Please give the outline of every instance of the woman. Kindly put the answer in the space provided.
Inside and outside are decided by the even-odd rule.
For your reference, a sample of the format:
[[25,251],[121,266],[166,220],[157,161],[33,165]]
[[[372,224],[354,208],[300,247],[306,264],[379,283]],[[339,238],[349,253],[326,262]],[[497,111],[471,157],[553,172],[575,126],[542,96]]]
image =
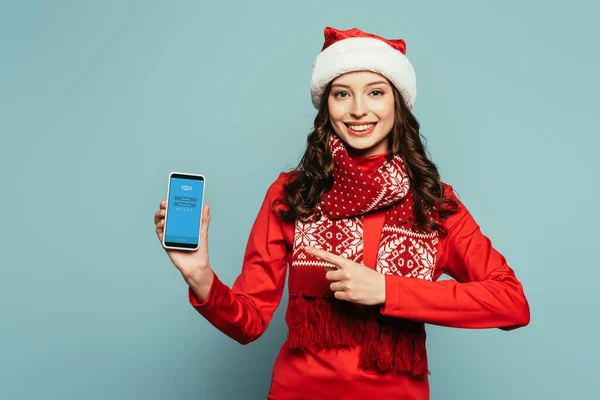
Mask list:
[[[305,154],[296,170],[281,174],[269,188],[250,235],[241,272],[230,290],[211,269],[208,256],[209,206],[205,206],[199,251],[192,253],[166,251],[189,285],[189,303],[217,328],[243,345],[257,339],[266,329],[281,298],[289,265],[289,301],[286,316],[289,334],[275,362],[268,399],[336,399],[340,398],[429,399],[427,356],[424,323],[463,328],[499,328],[508,330],[529,324],[529,306],[515,274],[447,184],[441,182],[436,166],[428,159],[419,134],[419,124],[411,112],[416,96],[414,71],[405,54],[404,40],[389,40],[354,29],[342,31],[326,27],[324,47],[314,63],[311,87],[312,102],[318,111]],[[165,201],[155,215],[156,233],[162,239]],[[456,280],[436,281],[444,272]]]

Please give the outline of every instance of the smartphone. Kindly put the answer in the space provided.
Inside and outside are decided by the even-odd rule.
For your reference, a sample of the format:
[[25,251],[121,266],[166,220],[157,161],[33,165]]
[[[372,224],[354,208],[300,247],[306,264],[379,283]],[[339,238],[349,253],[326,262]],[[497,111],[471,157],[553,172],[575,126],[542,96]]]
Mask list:
[[204,202],[205,182],[205,177],[200,174],[177,172],[170,172],[168,180],[168,185],[166,202],[165,225],[163,235],[163,247],[170,249],[193,251],[199,249],[200,235],[200,229],[202,221],[202,211]]

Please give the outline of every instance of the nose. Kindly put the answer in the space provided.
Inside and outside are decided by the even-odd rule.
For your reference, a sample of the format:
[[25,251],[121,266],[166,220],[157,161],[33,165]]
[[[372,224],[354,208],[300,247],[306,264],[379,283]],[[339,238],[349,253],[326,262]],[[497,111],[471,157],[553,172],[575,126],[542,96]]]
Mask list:
[[352,107],[350,111],[350,114],[355,118],[359,119],[368,114],[368,110],[363,101],[357,98],[353,102]]

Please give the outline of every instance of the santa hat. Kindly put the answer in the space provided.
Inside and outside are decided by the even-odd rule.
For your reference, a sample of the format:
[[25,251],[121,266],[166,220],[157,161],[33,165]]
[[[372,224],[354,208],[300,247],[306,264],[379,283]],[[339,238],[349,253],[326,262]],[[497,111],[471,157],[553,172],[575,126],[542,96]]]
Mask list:
[[314,107],[318,109],[323,93],[329,82],[338,76],[351,71],[367,70],[379,73],[389,79],[391,83],[399,89],[403,96],[408,107],[412,109],[416,99],[416,76],[412,65],[405,55],[406,51],[405,41],[401,39],[389,40],[373,34],[366,33],[356,28],[345,30],[338,30],[327,26],[324,31],[325,41],[321,52],[313,63],[313,70],[311,82],[311,96]]

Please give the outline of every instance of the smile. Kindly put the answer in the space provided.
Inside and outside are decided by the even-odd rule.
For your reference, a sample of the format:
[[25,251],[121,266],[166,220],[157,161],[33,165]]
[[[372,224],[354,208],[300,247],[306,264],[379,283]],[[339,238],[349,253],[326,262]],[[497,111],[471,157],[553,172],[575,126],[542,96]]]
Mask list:
[[369,123],[367,124],[355,125],[345,124],[347,128],[350,133],[356,136],[364,136],[372,132],[377,123]]

